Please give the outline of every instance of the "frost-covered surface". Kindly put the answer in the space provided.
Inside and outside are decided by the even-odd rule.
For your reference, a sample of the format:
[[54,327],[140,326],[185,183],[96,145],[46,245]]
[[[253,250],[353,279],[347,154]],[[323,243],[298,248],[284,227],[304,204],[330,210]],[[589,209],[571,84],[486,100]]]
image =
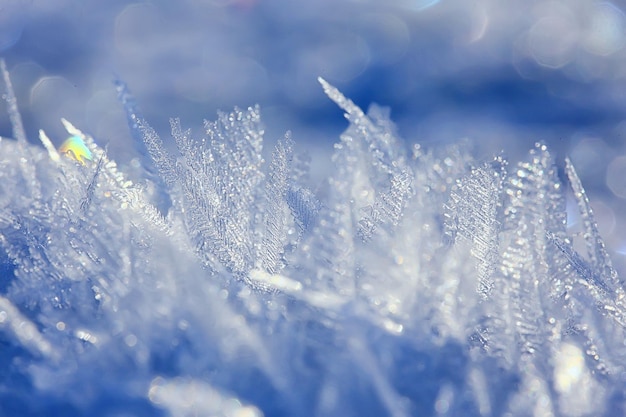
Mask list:
[[[171,138],[162,138],[141,115],[123,83],[117,84],[139,152],[128,173],[118,167],[96,140],[64,120],[68,134],[81,137],[94,157],[83,164],[59,154],[42,131],[43,147],[27,143],[9,83],[6,97],[16,139],[0,140],[0,235],[2,270],[0,290],[0,415],[169,416],[417,416],[613,416],[625,414],[626,400],[625,293],[599,233],[586,193],[570,160],[555,161],[546,145],[537,144],[523,162],[510,166],[502,156],[476,161],[468,144],[428,148],[415,144],[410,149],[398,138],[387,111],[373,105],[367,114],[321,78],[322,89],[345,113],[350,125],[333,148],[332,171],[325,186],[318,189],[308,178],[308,165],[289,134],[278,142],[270,160],[262,160],[263,131],[259,107],[219,114],[216,122],[205,121],[203,131],[187,131],[176,118],[171,120]],[[567,229],[567,198],[578,205],[580,230]]]

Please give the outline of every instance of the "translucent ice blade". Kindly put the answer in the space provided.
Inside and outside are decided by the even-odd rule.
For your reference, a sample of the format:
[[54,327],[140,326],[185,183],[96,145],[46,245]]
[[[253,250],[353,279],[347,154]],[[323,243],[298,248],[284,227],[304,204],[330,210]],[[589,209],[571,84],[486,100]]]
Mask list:
[[318,80],[322,86],[324,91],[328,97],[332,100],[342,109],[347,113],[347,118],[352,121],[359,120],[365,117],[365,115],[361,109],[351,100],[345,97],[337,88],[333,86],[321,77],[318,77]]
[[576,199],[583,223],[584,227],[584,237],[586,244],[589,257],[593,266],[600,275],[601,279],[605,280],[612,289],[623,293],[617,274],[607,253],[605,244],[599,232],[596,220],[587,195],[580,179],[574,167],[569,158],[566,158],[566,172]]
[[144,120],[136,101],[125,82],[117,78],[114,81],[118,95],[118,99],[123,105],[131,135],[133,145],[138,157],[139,162],[143,168],[142,173],[143,178],[149,181],[154,187],[154,191],[153,202],[162,213],[166,213],[172,203],[164,180],[159,176],[157,167],[151,157],[144,138],[145,129],[141,127],[140,121]]
[[48,152],[50,159],[55,162],[59,162],[60,160],[60,156],[51,141],[43,130],[39,130],[39,136],[40,140]]
[[9,115],[13,131],[13,135],[19,143],[26,144],[27,140],[22,120],[17,103],[11,80],[4,59],[0,59],[0,69],[2,73],[5,85],[5,93],[3,97],[7,103]]

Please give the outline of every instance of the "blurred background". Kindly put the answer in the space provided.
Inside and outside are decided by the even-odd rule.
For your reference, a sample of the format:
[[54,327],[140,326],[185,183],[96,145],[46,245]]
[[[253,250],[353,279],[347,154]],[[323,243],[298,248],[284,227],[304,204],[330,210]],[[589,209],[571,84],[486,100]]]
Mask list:
[[[117,76],[127,82],[147,120],[167,138],[169,117],[180,117],[184,125],[200,132],[203,118],[214,119],[217,111],[260,104],[266,127],[267,150],[287,129],[292,131],[298,150],[312,154],[316,179],[324,176],[326,156],[347,124],[340,110],[325,97],[315,78],[324,77],[366,110],[371,102],[390,107],[400,135],[406,142],[434,146],[467,138],[474,144],[478,158],[488,158],[501,152],[513,161],[521,160],[537,140],[546,142],[563,166],[563,157],[570,156],[588,190],[601,230],[620,269],[626,271],[626,88],[626,2],[581,0],[544,1],[482,0],[161,0],[129,2],[120,0],[0,0],[0,54],[7,60],[29,138],[36,142],[37,130],[43,128],[58,146],[66,137],[59,120],[63,116],[108,146],[110,155],[124,166],[134,155],[124,114],[111,81]],[[0,111],[0,136],[12,136],[7,115]],[[573,227],[577,220],[573,206],[570,221]]]

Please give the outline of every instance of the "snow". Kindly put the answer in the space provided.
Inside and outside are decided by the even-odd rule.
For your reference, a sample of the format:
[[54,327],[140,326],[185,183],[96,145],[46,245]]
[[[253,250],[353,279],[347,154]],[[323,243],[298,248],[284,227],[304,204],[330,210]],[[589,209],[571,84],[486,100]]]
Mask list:
[[4,56],[0,118],[0,379],[0,416],[260,416],[390,415],[479,416],[625,416],[623,275],[626,268],[626,219],[624,205],[626,22],[623,5],[616,1],[370,0],[222,0],[140,1],[0,0],[0,50]]
[[[329,83],[320,78],[323,90],[345,112],[350,124],[335,146],[326,188],[316,188],[290,134],[278,143],[269,164],[261,156],[264,132],[260,106],[219,114],[216,122],[205,121],[203,132],[183,128],[180,119],[170,120],[172,138],[164,139],[142,118],[128,88],[118,86],[132,134],[143,141],[145,149],[137,144],[140,175],[126,173],[91,136],[64,119],[67,134],[83,142],[94,158],[79,161],[56,151],[45,132],[40,135],[43,147],[26,142],[8,72],[2,65],[7,101],[17,140],[0,140],[0,241],[5,282],[0,295],[0,415],[122,415],[323,416],[327,415],[550,416],[620,415],[625,405],[624,291],[600,233],[583,185],[571,160],[556,161],[545,144],[537,143],[524,160],[511,165],[501,156],[481,161],[466,144],[414,148],[410,154],[384,109],[374,106],[366,113]],[[567,228],[567,198],[573,198],[580,213],[582,236]],[[587,253],[576,251],[581,236]]]

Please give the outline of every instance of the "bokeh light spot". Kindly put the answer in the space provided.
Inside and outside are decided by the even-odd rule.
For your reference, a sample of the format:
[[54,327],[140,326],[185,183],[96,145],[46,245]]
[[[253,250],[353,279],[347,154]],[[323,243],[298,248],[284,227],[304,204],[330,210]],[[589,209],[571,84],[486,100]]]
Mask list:
[[531,29],[529,33],[529,49],[530,53],[537,63],[545,67],[552,68],[558,68],[562,67],[571,61],[574,52],[577,45],[578,29],[575,20],[567,13],[560,15],[550,15],[539,20]]
[[392,14],[371,13],[360,16],[359,23],[360,31],[369,48],[372,60],[377,64],[390,65],[398,62],[401,58],[405,56],[410,42],[410,32],[406,23],[400,18]]
[[160,17],[156,8],[150,4],[140,3],[128,5],[122,12],[117,15],[115,22],[115,44],[118,50],[124,53],[131,54],[140,54],[147,49],[157,46],[149,40],[153,34],[158,32]]
[[610,190],[619,198],[626,199],[626,156],[618,156],[611,161],[607,168],[606,177],[606,183]]
[[23,28],[25,21],[25,10],[26,6],[23,1],[15,0],[4,0],[0,2],[0,52],[6,51],[18,42],[22,35]]
[[606,56],[614,53],[624,46],[626,24],[623,12],[613,4],[609,2],[603,2],[596,4],[590,17],[589,25],[584,35],[583,44],[586,50],[597,55]]
[[68,156],[84,165],[86,160],[92,160],[92,154],[83,141],[79,136],[70,136],[59,148],[59,152]]
[[582,351],[577,346],[565,343],[561,348],[560,354],[557,357],[555,371],[555,381],[557,390],[561,392],[569,392],[580,380],[584,375],[585,365]]

